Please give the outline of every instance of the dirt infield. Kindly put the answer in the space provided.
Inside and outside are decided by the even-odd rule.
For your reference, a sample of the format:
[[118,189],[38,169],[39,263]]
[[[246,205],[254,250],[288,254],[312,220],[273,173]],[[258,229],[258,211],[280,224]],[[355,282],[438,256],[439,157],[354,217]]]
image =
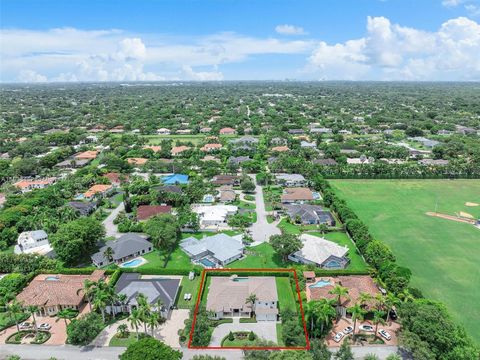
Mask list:
[[437,217],[449,220],[465,223],[471,224],[475,224],[475,220],[471,219],[468,219],[455,216],[446,214],[431,212],[427,212],[426,215],[430,216]]
[[467,202],[466,201],[465,206],[472,207],[480,206],[480,204],[472,202]]

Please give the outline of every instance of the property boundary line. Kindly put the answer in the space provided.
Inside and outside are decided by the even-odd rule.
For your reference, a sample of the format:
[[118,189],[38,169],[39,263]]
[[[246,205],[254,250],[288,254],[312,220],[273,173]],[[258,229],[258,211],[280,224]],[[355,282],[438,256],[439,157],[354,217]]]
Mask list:
[[[189,349],[220,350],[226,350],[231,349],[237,350],[241,349],[250,350],[310,350],[310,344],[309,340],[300,290],[296,269],[275,269],[243,268],[238,269],[230,268],[225,268],[223,269],[204,269],[202,272],[201,282],[199,288],[194,313],[192,325],[190,330],[188,346]],[[292,273],[294,278],[297,295],[300,307],[301,318],[302,320],[306,343],[305,346],[288,347],[284,346],[261,347],[257,346],[241,346],[233,347],[211,346],[194,346],[191,344],[193,337],[194,330],[201,299],[203,293],[206,275],[209,272],[260,272],[258,273],[267,272],[283,272]]]

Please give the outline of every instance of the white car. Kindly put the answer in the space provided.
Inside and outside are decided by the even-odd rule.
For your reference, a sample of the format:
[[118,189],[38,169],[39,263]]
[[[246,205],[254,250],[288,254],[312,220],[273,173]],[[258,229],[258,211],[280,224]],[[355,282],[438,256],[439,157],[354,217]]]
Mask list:
[[339,343],[344,336],[344,333],[343,332],[339,332],[334,336],[333,340],[338,343],[338,341]]
[[51,325],[47,323],[43,323],[39,325],[38,329],[41,330],[49,330],[51,329]]
[[391,340],[392,337],[391,336],[385,329],[380,329],[378,332],[381,336],[387,340]]
[[349,326],[347,327],[343,330],[344,335],[345,334],[349,334],[353,332],[353,327]]
[[24,322],[20,324],[19,327],[22,330],[30,329],[32,327],[32,323],[28,322]]
[[370,332],[374,332],[374,330],[375,330],[373,326],[369,325],[360,325],[359,328],[360,330]]

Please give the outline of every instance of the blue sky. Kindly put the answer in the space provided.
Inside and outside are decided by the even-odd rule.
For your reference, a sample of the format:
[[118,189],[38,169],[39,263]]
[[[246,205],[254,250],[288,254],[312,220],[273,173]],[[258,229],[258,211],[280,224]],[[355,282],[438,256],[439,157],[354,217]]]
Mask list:
[[29,81],[218,80],[252,79],[349,80],[480,80],[480,0],[217,0],[145,0],[127,1],[99,0],[95,1],[13,0],[0,0],[1,21],[0,80],[4,82]]

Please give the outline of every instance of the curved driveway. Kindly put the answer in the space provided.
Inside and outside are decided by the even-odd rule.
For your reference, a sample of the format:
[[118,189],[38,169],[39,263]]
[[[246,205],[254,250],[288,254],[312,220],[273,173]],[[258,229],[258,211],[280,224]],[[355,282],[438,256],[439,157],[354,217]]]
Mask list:
[[230,332],[241,331],[253,331],[257,336],[266,340],[271,341],[277,343],[276,321],[266,321],[254,323],[239,323],[239,318],[233,318],[234,322],[221,324],[214,328],[211,339],[210,346],[221,346],[221,342]]

